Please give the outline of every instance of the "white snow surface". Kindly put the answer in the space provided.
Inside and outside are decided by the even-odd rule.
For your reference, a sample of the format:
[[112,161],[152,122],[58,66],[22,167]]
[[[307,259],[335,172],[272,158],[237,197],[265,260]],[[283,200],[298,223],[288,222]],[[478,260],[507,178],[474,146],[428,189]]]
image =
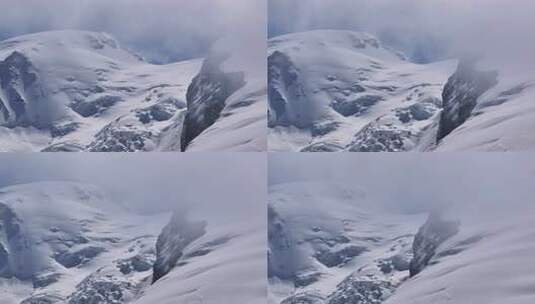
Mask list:
[[[37,69],[39,84],[44,96],[37,104],[29,104],[28,111],[36,111],[38,115],[48,117],[47,123],[62,124],[73,122],[78,123],[79,127],[76,131],[61,137],[52,138],[47,131],[30,128],[17,127],[12,129],[0,127],[0,151],[38,151],[46,147],[61,143],[66,143],[77,146],[85,146],[91,143],[98,132],[113,121],[120,124],[119,128],[126,130],[140,130],[154,133],[156,140],[174,120],[179,120],[184,109],[177,111],[173,118],[167,121],[155,121],[144,125],[135,117],[135,110],[146,108],[170,97],[185,103],[185,95],[189,84],[200,68],[202,60],[194,60],[164,65],[151,65],[129,51],[120,47],[119,43],[107,34],[69,30],[38,33],[8,39],[0,43],[0,61],[4,59],[15,51],[24,54]],[[107,95],[119,96],[122,100],[98,116],[83,117],[72,110],[69,106],[76,98],[93,99]],[[155,142],[146,143],[146,150],[166,150],[166,146]]]
[[[302,287],[295,287],[291,280],[282,280],[276,277],[270,278],[268,303],[279,303],[289,296],[306,293],[319,295],[324,298],[337,290],[337,285],[350,276],[364,280],[386,281],[396,286],[409,276],[408,270],[383,273],[379,267],[380,261],[398,255],[410,260],[412,241],[417,229],[425,220],[425,214],[404,214],[397,211],[385,209],[383,204],[377,204],[372,194],[368,193],[354,185],[339,181],[331,182],[319,181],[317,182],[294,182],[275,185],[269,188],[269,205],[282,219],[289,245],[288,249],[279,251],[275,248],[270,248],[272,261],[299,275],[319,274],[319,279],[312,284]],[[344,236],[351,241],[338,243],[333,248],[342,248],[348,244],[365,247],[367,251],[336,267],[327,267],[319,262],[314,256],[322,249],[321,244],[316,241],[320,239],[331,241]]]
[[[0,188],[0,203],[7,206],[15,213],[20,225],[20,239],[28,242],[29,246],[19,249],[6,240],[5,230],[0,229],[0,244],[7,248],[12,268],[32,277],[59,273],[59,280],[47,286],[38,288],[32,287],[32,279],[0,278],[0,304],[18,304],[27,297],[40,295],[57,296],[67,302],[73,293],[81,289],[76,286],[89,277],[96,277],[98,282],[119,282],[128,284],[128,288],[121,287],[122,298],[108,303],[201,303],[205,304],[220,303],[223,298],[225,303],[265,303],[267,294],[266,273],[266,238],[265,215],[251,216],[244,222],[244,215],[223,217],[212,216],[207,222],[206,233],[184,248],[182,257],[170,272],[151,285],[152,268],[124,274],[119,271],[120,262],[135,256],[146,255],[152,263],[156,256],[156,240],[162,229],[169,222],[170,214],[142,215],[129,211],[125,203],[116,201],[95,186],[69,182],[41,182]],[[55,259],[56,253],[65,250],[71,252],[90,246],[104,248],[103,252],[73,267],[66,268]],[[203,212],[195,212],[192,217],[204,219]],[[86,240],[79,242],[80,237]],[[82,290],[87,293],[92,290]]]
[[[184,257],[177,262],[182,266],[177,266],[166,275],[148,288],[140,299],[133,303],[140,304],[160,303],[164,304],[187,303],[217,304],[222,303],[239,303],[258,304],[265,303],[267,291],[266,282],[266,261],[265,257],[266,235],[266,230],[264,222],[258,218],[247,221],[241,220],[232,222],[222,221],[212,224],[208,222],[207,233],[189,245],[184,250]],[[202,256],[187,256],[211,243],[216,244],[211,252]]]
[[[425,140],[425,133],[434,132],[431,127],[440,115],[437,108],[429,118],[421,121],[415,120],[403,123],[395,116],[395,110],[409,107],[418,103],[427,104],[435,108],[440,101],[442,89],[448,77],[455,70],[455,61],[448,61],[429,64],[417,64],[406,61],[403,55],[381,45],[375,37],[365,33],[340,30],[318,30],[275,37],[269,40],[268,56],[276,52],[286,54],[295,67],[298,81],[302,89],[302,97],[297,100],[288,95],[286,114],[293,125],[270,128],[268,138],[270,151],[298,151],[309,145],[317,143],[326,143],[338,146],[342,149],[349,149],[355,135],[370,123],[377,123],[383,127],[392,125],[415,134],[406,139],[404,150],[424,150],[431,144]],[[346,116],[342,115],[331,107],[331,103],[338,99],[350,101],[366,96],[378,96],[382,99],[359,114]],[[315,136],[311,133],[310,127],[335,122],[338,126],[335,131]],[[351,90],[356,86],[362,86],[366,91]],[[284,95],[286,89],[277,85]]]
[[[153,65],[120,46],[118,42],[107,34],[82,31],[65,30],[39,33],[16,37],[0,42],[0,61],[17,52],[28,58],[37,77],[37,83],[26,89],[18,83],[16,90],[24,99],[27,112],[33,122],[59,128],[75,126],[75,130],[56,136],[47,128],[32,126],[5,127],[13,118],[8,121],[0,113],[0,151],[14,152],[50,150],[66,147],[76,150],[97,150],[115,145],[114,141],[119,137],[131,141],[123,144],[128,151],[179,151],[183,120],[186,112],[186,93],[191,82],[201,69],[202,59],[196,59],[163,65]],[[266,151],[266,102],[267,98],[265,75],[256,68],[240,65],[240,57],[237,53],[228,59],[229,69],[244,69],[247,85],[230,97],[220,119],[202,134],[188,147],[188,151]],[[74,104],[79,101],[89,102],[108,96],[116,98],[117,102],[86,118],[72,109]],[[163,106],[170,114],[170,118],[142,121],[141,116],[156,107]],[[26,90],[39,93],[39,98],[30,98]],[[0,89],[0,100],[6,100],[6,93]],[[6,103],[10,116],[14,118],[14,110]],[[143,144],[139,145],[140,140],[133,135],[142,137]],[[96,136],[108,127],[108,132]]]
[[[0,304],[17,304],[28,297],[43,294],[59,297],[65,299],[75,291],[77,285],[90,275],[99,272],[117,275],[119,271],[115,262],[140,254],[154,254],[154,246],[157,236],[167,220],[169,215],[140,216],[131,212],[96,187],[91,185],[67,182],[43,182],[6,187],[0,190],[0,202],[13,210],[20,222],[21,238],[26,240],[27,244],[24,248],[8,247],[12,268],[27,276],[38,276],[50,274],[59,274],[58,281],[42,288],[32,288],[32,281],[0,278]],[[68,268],[61,265],[53,256],[64,249],[71,252],[91,246],[102,248],[103,252],[77,266]],[[139,284],[151,276],[151,270],[125,275],[125,280],[135,285]],[[1,233],[0,241],[7,246],[6,235]],[[138,295],[130,294],[132,299]],[[82,238],[86,241],[76,241]]]
[[457,213],[449,215],[450,218],[460,221],[459,232],[441,245],[431,263],[420,273],[403,284],[385,304],[416,304],[431,303],[438,304],[453,303],[464,304],[483,303],[496,304],[501,303],[526,304],[535,302],[535,265],[532,260],[535,249],[535,226],[533,222],[535,211],[531,208],[508,208],[503,205],[500,213],[481,206],[463,214]]
[[[427,266],[416,276],[409,278],[408,272],[395,272],[390,276],[380,273],[376,261],[396,253],[411,251],[412,239],[426,219],[425,215],[400,213],[394,210],[385,210],[383,204],[377,204],[373,195],[345,182],[297,182],[275,185],[270,188],[269,204],[277,213],[284,228],[286,239],[282,243],[290,245],[284,250],[274,253],[270,242],[271,258],[291,271],[301,274],[321,273],[319,280],[304,287],[294,287],[291,281],[270,278],[269,303],[279,303],[290,295],[309,293],[320,296],[325,299],[347,275],[367,276],[377,280],[387,280],[395,284],[396,288],[383,303],[390,304],[436,304],[457,303],[462,304],[493,303],[529,304],[535,300],[535,266],[532,261],[535,248],[535,228],[533,224],[534,208],[521,202],[503,203],[483,201],[479,202],[456,202],[443,209],[441,217],[445,220],[459,223],[458,232],[440,245]],[[339,267],[326,268],[313,257],[318,248],[317,238],[329,239],[341,235],[349,237],[352,243],[365,245],[370,250],[354,258],[350,262]],[[401,236],[401,240],[411,240],[407,245],[392,241]],[[368,237],[380,238],[379,242],[362,241]]]

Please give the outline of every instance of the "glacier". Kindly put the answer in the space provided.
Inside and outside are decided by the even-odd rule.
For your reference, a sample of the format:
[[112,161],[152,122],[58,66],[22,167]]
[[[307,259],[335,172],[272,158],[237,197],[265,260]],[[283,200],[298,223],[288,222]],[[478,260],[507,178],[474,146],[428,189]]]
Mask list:
[[[49,152],[64,151],[125,152],[148,151],[187,151],[189,142],[196,138],[195,150],[225,150],[258,151],[265,150],[265,128],[258,127],[265,121],[265,100],[262,87],[242,88],[245,84],[256,82],[241,71],[234,72],[242,75],[243,79],[235,85],[226,79],[232,78],[231,74],[221,72],[220,77],[206,77],[213,71],[219,70],[230,55],[213,50],[207,57],[163,65],[150,64],[130,50],[122,47],[117,40],[107,34],[83,31],[65,30],[30,34],[0,41],[0,151],[44,151]],[[212,117],[202,125],[191,125],[194,116]],[[217,125],[217,138],[213,137],[207,128],[213,125]],[[199,109],[198,105],[216,105],[219,110],[214,112],[211,107],[204,106]],[[213,97],[220,91],[226,91],[220,97]]]

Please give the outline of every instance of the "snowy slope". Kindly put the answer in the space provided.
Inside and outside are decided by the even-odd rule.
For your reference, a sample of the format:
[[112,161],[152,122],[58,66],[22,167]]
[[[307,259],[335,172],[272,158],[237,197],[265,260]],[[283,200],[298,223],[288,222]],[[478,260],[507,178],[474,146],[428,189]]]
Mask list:
[[268,56],[269,84],[269,150],[282,151],[396,151],[423,150],[433,144],[440,111],[442,88],[454,69],[455,62],[441,62],[425,65],[411,63],[405,60],[403,55],[382,46],[376,38],[368,34],[346,31],[321,30],[274,37],[269,40]]
[[[464,119],[458,121],[446,136],[439,138],[439,143],[434,150],[439,151],[532,151],[535,146],[535,138],[531,131],[535,126],[535,107],[532,101],[535,94],[535,81],[533,65],[528,61],[519,66],[513,62],[511,62],[512,58],[499,58],[482,56],[476,62],[465,62],[459,66],[457,71],[450,79],[445,89],[445,99],[446,106],[450,111],[443,114],[444,120],[460,117]],[[480,84],[485,77],[489,83],[485,85]]]
[[535,281],[535,266],[533,262],[533,253],[535,249],[535,227],[533,223],[534,210],[530,209],[503,210],[498,217],[495,212],[487,212],[486,208],[478,208],[464,214],[449,215],[445,218],[458,222],[458,232],[439,246],[427,266],[420,273],[403,284],[390,299],[385,302],[389,304],[452,303],[466,304],[471,303],[500,303],[523,304],[532,303],[535,299],[535,292],[533,288]]
[[171,303],[221,303],[222,298],[231,303],[266,303],[266,262],[265,258],[266,230],[264,216],[249,217],[250,222],[243,222],[243,216],[205,219],[202,211],[192,214],[176,213],[171,217],[167,214],[146,216],[133,213],[95,187],[83,184],[63,182],[44,182],[0,188],[0,304],[67,303],[71,304],[90,303],[112,304],[131,303]]
[[[169,132],[180,132],[187,87],[200,67],[200,60],[159,66],[150,65],[123,48],[110,35],[80,31],[57,31],[33,34],[10,39],[0,43],[0,60],[4,60],[5,69],[1,69],[0,74],[3,79],[0,94],[0,111],[4,114],[0,124],[0,145],[2,151],[48,151],[77,150],[102,151],[131,151],[174,150],[177,143],[169,139]],[[17,100],[21,100],[18,113],[16,109]]]
[[418,227],[424,220],[424,216],[404,214],[394,210],[388,210],[380,206],[373,197],[352,185],[337,183],[302,182],[276,185],[270,188],[269,213],[269,303],[330,303],[379,303],[391,294],[400,283],[409,276],[409,263],[412,258],[412,242]]
[[[210,58],[186,61],[164,65],[152,65],[120,46],[118,42],[107,34],[79,31],[53,31],[33,34],[17,37],[0,42],[0,151],[100,151],[104,152],[167,151],[193,150],[200,151],[213,150],[252,151],[265,150],[265,74],[263,83],[242,70],[234,72],[242,77],[239,87],[230,86],[224,71],[211,78],[212,71],[219,71],[229,58],[214,63]],[[198,126],[190,126],[192,115],[204,120],[207,116],[209,121]],[[214,111],[209,107],[211,103],[221,108]],[[182,134],[193,129],[193,136]],[[188,145],[191,140],[195,140],[195,144]]]
[[399,205],[399,201],[388,202],[375,199],[374,195],[341,183],[300,182],[272,186],[270,190],[269,213],[269,303],[345,304],[352,303],[394,304],[497,303],[527,304],[535,301],[535,267],[532,262],[535,243],[534,208],[522,202],[513,201],[505,203],[497,201],[510,195],[496,196],[499,200],[475,198],[469,202],[461,200],[439,207],[433,202],[428,203],[433,211],[428,215],[413,215],[383,207]]
[[[230,221],[226,220],[205,223],[205,232],[184,246],[180,246],[182,253],[169,268],[169,273],[159,279],[145,291],[144,295],[134,303],[139,304],[159,303],[163,304],[190,303],[216,304],[221,303],[243,303],[258,304],[266,302],[266,269],[265,250],[266,242],[265,237],[266,229],[263,219],[251,219],[245,222],[242,216],[241,220]],[[171,229],[166,231],[160,236],[167,240],[168,245],[176,245],[177,241],[187,239],[186,235],[180,235]],[[163,252],[157,256],[167,262],[171,260],[167,251]],[[180,217],[175,217],[173,221],[185,221]],[[194,230],[190,230],[190,235],[195,235]],[[178,227],[185,225],[174,223]]]
[[156,255],[154,248],[156,237],[168,216],[141,216],[131,213],[112,200],[96,187],[82,184],[59,182],[48,182],[14,186],[0,189],[0,247],[6,255],[6,259],[0,259],[0,304],[22,303],[33,303],[39,299],[51,301],[42,303],[82,303],[82,299],[104,303],[122,303],[135,298],[144,285],[151,283],[146,279],[151,277],[151,267]]

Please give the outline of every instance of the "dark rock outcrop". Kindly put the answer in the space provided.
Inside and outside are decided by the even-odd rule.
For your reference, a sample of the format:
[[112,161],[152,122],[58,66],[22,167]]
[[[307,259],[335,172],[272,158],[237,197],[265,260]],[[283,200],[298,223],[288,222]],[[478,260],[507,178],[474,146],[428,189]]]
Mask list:
[[386,298],[395,288],[390,282],[377,280],[372,281],[368,280],[362,280],[352,276],[351,275],[337,286],[337,290],[329,296],[325,303],[328,304],[346,304],[350,303],[369,304],[381,304]]
[[122,101],[122,98],[118,96],[108,95],[104,95],[93,99],[77,102],[71,105],[72,109],[83,117],[98,116],[117,103]]
[[91,304],[95,303],[104,304],[118,304],[126,302],[125,294],[134,294],[138,291],[136,286],[130,282],[122,280],[116,277],[102,274],[98,271],[97,272],[89,276],[76,286],[76,290],[73,294],[69,296],[67,303],[70,304]]
[[0,121],[4,126],[12,128],[18,126],[34,126],[38,128],[45,128],[47,123],[46,118],[47,113],[32,113],[28,109],[28,101],[24,98],[28,98],[37,101],[44,95],[39,86],[35,85],[38,79],[36,71],[29,59],[22,53],[15,51],[3,61],[0,61],[0,89],[3,93],[4,99],[0,98]]
[[281,304],[324,304],[325,299],[320,295],[308,292],[304,293],[302,293],[290,296],[282,301]]
[[35,276],[32,280],[32,283],[34,288],[42,288],[50,285],[57,282],[60,278],[62,276],[58,273],[49,273],[40,275]]
[[56,296],[50,295],[46,295],[42,294],[44,295],[36,295],[26,299],[21,302],[20,304],[54,304],[65,303],[64,299],[61,298]]
[[411,260],[409,269],[411,277],[416,275],[422,271],[429,263],[436,253],[437,248],[446,240],[458,233],[459,222],[455,221],[449,221],[442,219],[438,213],[434,212],[429,217],[424,225],[419,230],[415,237],[413,244],[413,259]]
[[332,102],[331,106],[334,110],[340,114],[345,117],[354,116],[359,116],[368,112],[370,108],[376,104],[385,99],[381,96],[375,95],[365,95],[359,97],[355,99],[339,99]]
[[475,107],[476,107],[478,98],[491,88],[497,84],[497,72],[493,71],[477,71],[475,65],[475,60],[471,58],[460,62],[456,71],[448,80],[445,86],[442,94],[443,104],[443,111],[441,115],[437,140],[439,141],[451,133],[455,129],[461,125],[470,118]]
[[287,232],[284,221],[272,206],[268,206],[268,244],[269,248],[268,257],[268,278],[276,277],[283,280],[294,280],[296,276],[296,273],[294,269],[285,264],[283,259],[279,259],[278,254],[287,254],[291,249],[292,244]]
[[300,151],[303,152],[339,152],[341,151],[345,148],[343,147],[335,144],[322,142],[318,142],[305,147]]
[[106,250],[101,247],[92,246],[88,246],[75,251],[69,252],[69,251],[57,253],[54,257],[55,260],[66,268],[70,268],[78,266],[86,263]]
[[289,100],[299,105],[298,101],[304,99],[305,93],[303,88],[299,81],[299,74],[297,69],[286,54],[276,51],[268,57],[268,100],[269,104],[268,123],[269,127],[274,127],[278,125],[287,126],[296,124],[296,127],[303,128],[308,126],[299,124],[300,120],[294,120],[287,116],[286,112]]
[[244,72],[235,72],[227,73],[222,70],[221,66],[228,57],[227,55],[212,55],[205,60],[198,75],[192,81],[188,88],[186,96],[188,110],[185,117],[181,137],[181,150],[185,151],[190,142],[218,120],[226,104],[226,101],[232,94],[245,85]]
[[315,258],[321,263],[329,268],[334,267],[338,267],[344,265],[355,257],[358,256],[367,251],[367,248],[362,246],[350,245],[337,250],[323,250],[315,254]]
[[191,221],[183,214],[175,212],[169,222],[158,237],[156,245],[156,260],[153,266],[153,282],[155,282],[159,279],[164,276],[175,267],[182,256],[183,256],[185,247],[205,234],[206,222],[197,222]]
[[86,148],[87,151],[92,152],[129,152],[144,151],[147,142],[153,138],[154,134],[150,131],[141,130],[134,125],[121,125],[122,118],[119,118],[106,126],[96,134],[95,139]]
[[381,124],[378,120],[370,123],[355,135],[353,142],[349,146],[349,152],[402,152],[406,150],[405,144],[406,140],[411,138],[412,135],[410,131],[396,127],[396,125]]
[[150,270],[152,268],[154,261],[152,255],[143,255],[139,254],[128,259],[125,259],[118,261],[117,266],[121,272],[121,273],[125,274],[129,274],[133,272],[142,272]]
[[0,203],[0,234],[5,235],[5,244],[0,243],[0,277],[10,278],[15,277],[21,280],[27,280],[31,279],[33,275],[31,265],[28,265],[24,260],[31,245],[30,242],[21,231],[21,221],[12,209],[7,206],[7,205]]

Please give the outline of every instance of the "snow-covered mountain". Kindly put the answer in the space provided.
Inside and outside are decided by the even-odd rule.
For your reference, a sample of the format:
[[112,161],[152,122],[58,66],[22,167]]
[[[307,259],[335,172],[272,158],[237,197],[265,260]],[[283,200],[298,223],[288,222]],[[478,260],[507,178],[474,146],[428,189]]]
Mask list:
[[269,213],[269,303],[315,304],[384,303],[390,304],[457,303],[503,303],[526,304],[534,301],[535,267],[531,261],[535,245],[533,218],[533,208],[519,208],[487,203],[450,204],[447,208],[434,209],[430,214],[409,214],[404,211],[383,207],[395,205],[381,203],[371,194],[342,183],[314,182],[300,182],[272,186],[270,190]]
[[72,304],[95,303],[108,304],[133,303],[198,303],[199,298],[205,303],[218,303],[222,295],[233,302],[256,303],[265,302],[266,293],[265,254],[265,225],[259,220],[246,225],[240,222],[207,221],[191,219],[186,213],[176,212],[171,218],[168,214],[154,215],[140,215],[129,210],[96,187],[83,184],[63,182],[43,182],[0,188],[0,304],[68,303]]
[[272,186],[270,190],[268,223],[269,227],[269,244],[268,263],[270,288],[269,303],[285,304],[296,303],[333,304],[356,303],[379,303],[393,293],[402,282],[409,277],[410,262],[413,258],[412,245],[415,233],[425,218],[423,215],[405,214],[375,206],[373,198],[354,186],[314,182],[299,182]]
[[513,67],[507,60],[468,56],[457,63],[453,60],[428,64],[415,64],[404,59],[403,55],[382,46],[376,38],[367,34],[348,31],[320,30],[275,37],[269,40],[268,56],[269,84],[269,149],[275,151],[349,151],[353,152],[408,151],[513,151],[529,150],[534,147],[535,140],[529,131],[533,126],[533,106],[530,101],[533,94],[533,69]]
[[[259,100],[250,98],[251,91],[236,93],[249,80],[239,71],[232,75],[221,72],[220,67],[228,56],[217,54],[209,55],[221,60],[193,60],[164,65],[153,65],[120,46],[118,42],[107,34],[79,31],[53,31],[33,34],[17,37],[0,42],[0,151],[176,151],[185,150],[190,140],[203,138],[205,130],[214,124],[223,124],[218,130],[219,146],[206,139],[206,147],[199,143],[196,150],[261,150],[265,134],[250,131],[247,123],[238,124],[232,121],[238,119],[259,121],[266,118],[258,115],[259,110],[251,112],[252,104]],[[199,125],[193,123],[192,116],[207,116],[206,121]],[[226,78],[239,78],[235,84]],[[198,106],[204,104],[218,106],[215,110],[210,106]]]
[[269,40],[268,56],[269,82],[269,149],[279,151],[392,151],[425,150],[433,143],[440,114],[442,88],[455,67],[455,63],[450,61],[424,65],[411,63],[401,54],[385,47],[373,36],[362,33],[346,31],[321,30],[274,37]]
[[133,214],[112,200],[96,187],[82,184],[58,182],[46,182],[8,187],[0,189],[0,249],[2,257],[0,261],[0,288],[2,296],[0,300],[1,304],[22,303],[121,303],[136,298],[144,285],[150,284],[152,266],[156,258],[156,252],[154,246],[157,237],[168,216],[141,216]]

